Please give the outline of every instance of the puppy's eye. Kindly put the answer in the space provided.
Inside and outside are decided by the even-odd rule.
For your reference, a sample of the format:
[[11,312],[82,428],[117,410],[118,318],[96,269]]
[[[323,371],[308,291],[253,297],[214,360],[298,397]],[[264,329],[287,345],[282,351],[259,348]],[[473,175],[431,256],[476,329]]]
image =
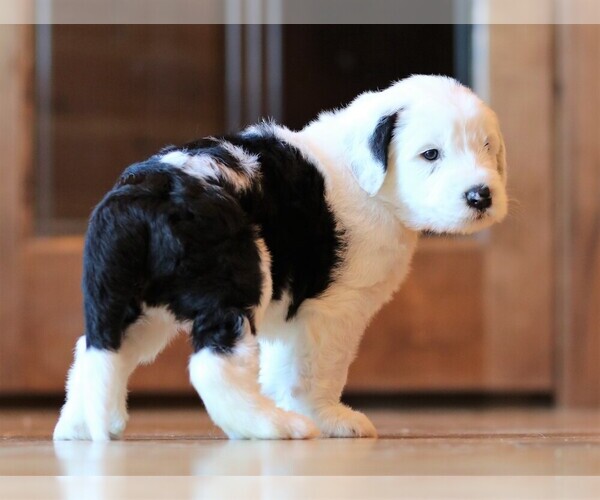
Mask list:
[[436,160],[439,158],[440,154],[439,150],[435,149],[431,149],[422,153],[421,156],[426,160],[431,162]]
[[489,141],[485,143],[484,148],[489,151],[490,149],[490,145]]

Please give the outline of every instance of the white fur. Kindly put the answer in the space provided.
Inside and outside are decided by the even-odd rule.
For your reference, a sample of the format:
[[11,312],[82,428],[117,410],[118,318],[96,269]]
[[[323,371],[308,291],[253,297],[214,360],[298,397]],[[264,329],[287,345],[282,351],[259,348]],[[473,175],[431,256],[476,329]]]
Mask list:
[[177,333],[182,330],[189,330],[190,325],[177,323],[173,315],[164,308],[145,308],[143,316],[126,330],[122,345],[118,352],[102,351],[93,348],[87,349],[85,337],[80,337],[77,342],[75,352],[75,359],[67,378],[67,398],[54,432],[54,440],[89,439],[102,441],[121,436],[128,422],[127,405],[127,383],[130,376],[138,365],[151,363]]
[[183,151],[177,150],[178,151],[173,151],[165,154],[160,157],[160,161],[171,165],[176,167],[181,168],[189,161],[190,157],[187,153]]
[[238,164],[244,172],[247,178],[252,178],[258,171],[259,166],[258,162],[259,158],[256,156],[249,153],[239,146],[236,146],[226,141],[221,141],[220,145],[224,147],[231,155],[235,157],[238,162]]
[[[276,406],[275,402],[261,393],[258,381],[259,368],[258,345],[256,337],[251,334],[249,323],[245,320],[243,337],[236,345],[233,353],[223,355],[206,348],[193,355],[189,366],[191,382],[200,395],[213,421],[232,439],[247,438],[279,439],[315,437],[320,432],[309,419]],[[261,261],[261,269],[263,277],[263,287],[260,304],[253,315],[255,323],[260,324],[272,294],[271,259],[263,239],[258,239],[257,244]]]
[[221,180],[225,180],[234,186],[239,191],[243,191],[249,187],[258,170],[258,158],[250,154],[240,147],[224,141],[219,144],[230,153],[237,161],[238,166],[241,167],[242,173],[227,167],[216,160],[208,154],[199,154],[195,155],[189,154],[183,151],[176,151],[170,152],[160,157],[160,161],[181,169],[188,174],[202,180],[211,179],[216,181]]
[[271,300],[273,288],[271,269],[271,256],[267,247],[263,239],[260,238],[256,240],[260,258],[260,268],[263,282],[260,302],[254,313],[254,319],[256,324],[261,324],[266,310]]
[[[298,133],[272,124],[266,124],[284,140],[297,147],[318,166],[325,178],[333,211],[348,235],[347,256],[332,285],[322,297],[305,301],[293,322],[284,322],[286,304],[272,304],[259,335],[261,343],[261,387],[282,407],[313,417],[324,436],[375,436],[375,429],[367,418],[338,403],[349,367],[368,322],[399,286],[409,270],[420,230],[467,233],[487,227],[503,218],[507,212],[504,146],[496,116],[472,92],[448,78],[418,76],[399,82],[383,92],[362,94],[348,107],[339,111],[325,113]],[[393,113],[400,113],[390,148],[388,168],[385,174],[369,150],[369,140],[380,118]],[[465,204],[464,192],[481,182],[487,184],[493,193],[493,205],[484,218],[479,221]],[[430,148],[439,148],[444,154],[433,166],[419,155]],[[247,132],[260,135],[262,128],[254,126]],[[490,144],[489,150],[483,147],[488,139]]]
[[[288,298],[271,302],[270,253],[261,239],[258,244],[264,278],[261,302],[255,313],[258,337],[253,337],[246,323],[244,336],[229,356],[204,349],[192,356],[189,367],[192,384],[201,395],[213,420],[232,438],[308,438],[320,433],[324,436],[376,436],[375,428],[365,416],[339,403],[350,365],[356,353],[362,334],[374,314],[389,300],[408,272],[420,230],[468,233],[488,227],[503,218],[507,212],[505,150],[496,115],[470,91],[445,77],[417,76],[399,82],[382,92],[362,94],[345,109],[325,113],[299,133],[270,123],[249,127],[243,134],[258,135],[273,131],[281,140],[298,148],[321,171],[326,183],[329,204],[345,234],[347,249],[327,291],[317,298],[305,300],[294,319],[286,322]],[[152,359],[178,328],[172,316],[163,321],[153,317],[154,326],[133,324],[118,355],[85,350],[85,341],[80,339],[67,384],[68,398],[55,433],[56,439],[103,438],[121,433],[126,418],[125,399],[127,378],[138,362]],[[206,156],[175,152],[164,155],[161,160],[203,178],[227,177],[243,190],[255,175],[257,159],[231,144],[230,151],[243,166],[244,174],[235,173]],[[391,141],[386,172],[370,150],[370,137],[381,118],[398,112],[398,122]],[[482,217],[466,205],[464,193],[476,184],[488,184],[493,196],[493,205]],[[442,152],[441,159],[431,164],[420,156],[425,150],[434,148]],[[141,332],[148,328],[154,333],[149,341]],[[94,377],[94,382],[84,381],[86,370]],[[82,416],[83,406],[89,410]]]
[[298,414],[278,408],[271,399],[261,394],[258,382],[258,347],[256,339],[249,331],[249,325],[246,325],[246,332],[243,338],[237,343],[233,353],[224,356],[205,348],[192,356],[189,367],[192,384],[201,396],[209,414],[215,423],[232,439],[249,438],[269,439],[308,438],[318,436],[318,430],[310,420]]
[[85,421],[84,406],[86,394],[84,364],[86,345],[86,341],[84,335],[77,340],[74,355],[74,361],[68,373],[66,387],[67,398],[65,403],[61,410],[60,418],[55,428],[53,436],[55,440],[70,439],[89,439],[90,435]]

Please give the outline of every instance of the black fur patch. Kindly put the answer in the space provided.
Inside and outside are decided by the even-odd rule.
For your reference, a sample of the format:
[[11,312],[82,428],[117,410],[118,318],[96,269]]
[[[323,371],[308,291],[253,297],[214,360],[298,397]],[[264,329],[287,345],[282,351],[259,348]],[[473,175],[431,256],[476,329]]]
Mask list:
[[397,119],[397,113],[395,113],[381,118],[378,123],[370,139],[370,147],[374,158],[382,164],[384,172],[387,171],[387,167],[389,147],[392,138],[393,132]]
[[305,299],[316,297],[328,287],[343,250],[343,238],[336,226],[335,218],[327,203],[324,179],[315,166],[303,157],[300,151],[271,135],[242,138],[229,138],[230,142],[243,147],[250,153],[259,155],[261,166],[261,179],[260,188],[246,192],[240,202],[257,226],[270,252],[272,261],[273,299],[279,300],[286,290],[291,298],[287,318],[292,319]]
[[[142,304],[168,307],[179,321],[193,321],[192,338],[195,351],[207,347],[219,352],[229,352],[242,332],[245,319],[254,331],[252,312],[260,302],[262,286],[257,238],[263,237],[272,258],[273,299],[281,299],[285,290],[292,296],[287,319],[294,316],[305,299],[318,296],[329,286],[343,247],[342,236],[336,228],[336,221],[326,201],[324,179],[315,167],[296,149],[269,134],[262,136],[232,136],[225,139],[260,157],[260,172],[247,190],[238,192],[224,180],[207,182],[189,175],[176,167],[161,162],[158,156],[128,168],[92,214],[85,243],[83,287],[88,346],[116,350],[120,347],[124,330],[142,315]],[[242,172],[235,157],[220,145],[220,139],[204,139],[178,148],[167,148],[161,154],[181,149],[190,154],[209,154],[225,166]]]

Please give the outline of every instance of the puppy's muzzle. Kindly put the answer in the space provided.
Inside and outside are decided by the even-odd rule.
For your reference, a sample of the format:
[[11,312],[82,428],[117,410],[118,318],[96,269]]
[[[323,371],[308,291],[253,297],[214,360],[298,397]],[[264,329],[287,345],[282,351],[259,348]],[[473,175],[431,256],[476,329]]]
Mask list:
[[466,191],[465,196],[466,202],[468,206],[475,209],[480,212],[485,212],[492,204],[492,197],[491,192],[488,186],[484,185],[477,185]]

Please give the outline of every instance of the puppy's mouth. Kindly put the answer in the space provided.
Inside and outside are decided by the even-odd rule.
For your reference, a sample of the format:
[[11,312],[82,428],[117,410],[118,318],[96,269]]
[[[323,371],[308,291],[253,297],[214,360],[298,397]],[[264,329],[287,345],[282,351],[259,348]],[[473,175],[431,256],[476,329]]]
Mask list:
[[421,233],[422,236],[429,237],[451,237],[455,238],[459,236],[457,233],[443,231],[427,230],[423,230]]
[[495,222],[495,216],[493,212],[489,210],[481,211],[472,210],[461,219],[456,221],[456,223],[453,227],[446,229],[442,228],[438,229],[432,229],[430,228],[421,230],[421,235],[428,237],[437,237],[441,236],[446,237],[459,236],[472,233],[488,226]]
[[470,223],[482,221],[488,219],[493,218],[493,209],[489,208],[484,210],[470,209],[465,218],[465,222]]

